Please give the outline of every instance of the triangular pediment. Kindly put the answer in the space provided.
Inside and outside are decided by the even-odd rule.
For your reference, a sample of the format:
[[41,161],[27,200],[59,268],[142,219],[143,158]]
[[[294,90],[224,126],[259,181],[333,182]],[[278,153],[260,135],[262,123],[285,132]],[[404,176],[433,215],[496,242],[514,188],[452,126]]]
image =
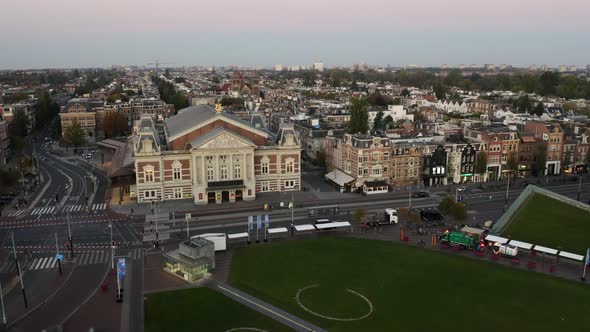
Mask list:
[[192,150],[197,149],[221,149],[234,148],[255,147],[254,143],[246,138],[239,136],[241,135],[234,134],[226,130],[222,130],[217,133],[209,138],[205,139],[200,139],[199,142],[194,141],[192,145]]

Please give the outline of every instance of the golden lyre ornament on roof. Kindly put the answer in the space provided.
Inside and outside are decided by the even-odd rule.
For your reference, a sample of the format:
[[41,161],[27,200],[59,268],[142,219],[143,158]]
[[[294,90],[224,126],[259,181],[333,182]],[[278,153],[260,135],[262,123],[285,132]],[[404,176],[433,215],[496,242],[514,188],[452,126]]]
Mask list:
[[222,111],[222,105],[218,103],[216,104],[215,105],[215,110],[218,114],[219,113]]

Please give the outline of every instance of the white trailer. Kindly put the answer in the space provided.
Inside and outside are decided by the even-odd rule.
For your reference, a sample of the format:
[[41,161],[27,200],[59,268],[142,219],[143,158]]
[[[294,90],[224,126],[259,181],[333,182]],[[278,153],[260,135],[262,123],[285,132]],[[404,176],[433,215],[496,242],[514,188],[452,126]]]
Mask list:
[[495,255],[501,255],[506,256],[513,257],[517,256],[518,252],[518,248],[514,246],[506,244],[501,244],[496,242],[493,246],[493,251]]
[[225,251],[227,248],[227,237],[225,233],[204,233],[206,234],[195,235],[197,236],[192,236],[191,239],[194,238],[203,238],[208,240],[214,243],[214,250],[217,251]]

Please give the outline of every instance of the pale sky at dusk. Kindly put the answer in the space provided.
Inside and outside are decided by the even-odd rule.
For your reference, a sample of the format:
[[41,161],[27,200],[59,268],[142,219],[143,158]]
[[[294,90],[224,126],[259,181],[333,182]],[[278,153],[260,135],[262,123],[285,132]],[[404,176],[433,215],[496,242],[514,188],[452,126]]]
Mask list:
[[328,65],[344,65],[364,61],[370,64],[419,65],[504,63],[524,66],[532,63],[554,65],[565,64],[590,65],[589,20],[590,0],[498,0],[494,1],[462,0],[418,0],[402,2],[379,0],[349,1],[303,0],[293,1],[249,0],[202,1],[196,0],[18,0],[3,0],[0,24],[0,68],[86,67],[116,64],[145,64],[156,59],[181,65],[225,65],[270,66],[276,64],[307,64],[320,59]]

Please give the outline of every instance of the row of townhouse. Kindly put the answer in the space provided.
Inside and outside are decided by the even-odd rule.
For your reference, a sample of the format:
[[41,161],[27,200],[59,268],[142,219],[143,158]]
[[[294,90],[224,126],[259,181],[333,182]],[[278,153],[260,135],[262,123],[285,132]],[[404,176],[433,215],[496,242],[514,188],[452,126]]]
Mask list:
[[[422,184],[429,186],[451,183],[480,182],[502,180],[508,173],[522,176],[541,175],[556,175],[562,172],[581,172],[587,166],[590,147],[588,135],[583,135],[577,140],[564,141],[564,133],[561,127],[556,124],[538,122],[528,122],[521,132],[512,131],[505,127],[477,129],[469,128],[465,129],[465,140],[460,142],[439,141],[400,140],[387,137],[357,134],[332,135],[328,134],[325,139],[327,180],[336,180],[336,184],[345,190],[358,191],[373,191],[371,187],[396,186],[403,186],[411,184]],[[478,154],[485,154],[485,167],[478,168]],[[346,174],[349,177],[338,177],[339,172]]]

